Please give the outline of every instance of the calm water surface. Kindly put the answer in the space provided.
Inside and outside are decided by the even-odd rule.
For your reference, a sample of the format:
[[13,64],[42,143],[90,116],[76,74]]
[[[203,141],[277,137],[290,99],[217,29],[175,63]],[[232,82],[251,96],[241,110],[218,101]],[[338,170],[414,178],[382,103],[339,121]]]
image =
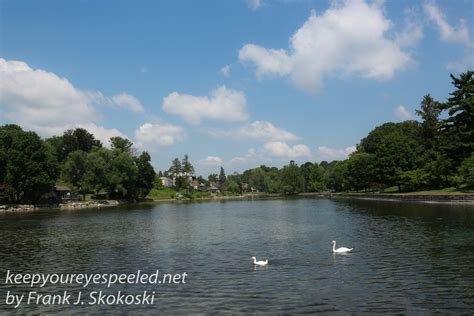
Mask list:
[[[159,286],[115,286],[107,290],[112,293],[122,290],[133,294],[145,290],[158,292],[154,305],[122,306],[22,306],[20,312],[28,314],[54,312],[71,314],[132,312],[137,313],[197,313],[202,312],[229,313],[305,313],[326,312],[331,314],[366,313],[470,313],[474,308],[474,205],[419,204],[403,202],[341,201],[308,198],[304,199],[240,201],[160,205],[71,211],[44,211],[27,214],[0,214],[0,313],[15,310],[4,303],[7,289],[18,294],[28,288],[5,286],[6,271],[46,273],[132,273],[138,270],[151,272],[156,269],[168,273],[188,273],[186,284]],[[333,255],[330,242],[334,239],[341,246],[355,247],[354,252],[348,255]],[[56,293],[79,290],[78,286],[56,286],[47,286],[39,291]],[[270,260],[269,266],[254,268],[250,256]],[[93,285],[88,291],[101,289]]]

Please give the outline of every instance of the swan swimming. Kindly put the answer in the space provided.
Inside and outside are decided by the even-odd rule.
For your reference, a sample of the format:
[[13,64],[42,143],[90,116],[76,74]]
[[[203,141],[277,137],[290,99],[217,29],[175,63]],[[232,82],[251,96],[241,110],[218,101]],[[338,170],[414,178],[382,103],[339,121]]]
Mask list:
[[251,257],[252,260],[253,258],[253,264],[255,265],[264,266],[268,265],[268,259],[264,261],[258,261],[257,262],[256,257]]
[[336,241],[332,241],[333,247],[333,253],[345,253],[350,252],[355,248],[351,248],[341,247],[337,249],[335,248],[336,246]]

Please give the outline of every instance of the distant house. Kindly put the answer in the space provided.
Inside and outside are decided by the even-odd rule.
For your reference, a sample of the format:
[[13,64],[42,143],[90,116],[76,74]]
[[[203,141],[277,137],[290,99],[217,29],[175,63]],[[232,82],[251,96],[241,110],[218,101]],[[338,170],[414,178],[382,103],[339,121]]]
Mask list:
[[181,173],[177,175],[175,175],[173,176],[172,181],[172,186],[176,186],[176,182],[178,178],[185,178],[190,187],[191,187],[194,189],[198,189],[199,187],[199,181],[198,183],[197,178],[195,175],[186,173]]
[[213,193],[219,193],[220,191],[217,187],[213,186],[210,186],[207,190],[208,192]]
[[160,177],[161,183],[163,187],[165,187],[169,188],[173,186],[173,180],[167,177]]
[[70,187],[57,185],[58,186],[55,186],[53,191],[57,200],[61,201],[62,200],[69,200],[72,198],[71,189],[69,188]]
[[194,178],[191,182],[191,187],[196,190],[199,189],[200,185],[201,185],[195,176]]

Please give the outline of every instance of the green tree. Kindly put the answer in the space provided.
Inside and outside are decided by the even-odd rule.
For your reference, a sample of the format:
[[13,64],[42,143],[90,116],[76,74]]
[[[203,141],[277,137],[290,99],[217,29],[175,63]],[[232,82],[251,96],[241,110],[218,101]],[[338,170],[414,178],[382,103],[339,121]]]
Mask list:
[[470,186],[474,186],[474,153],[472,153],[470,157],[466,158],[461,164],[459,168],[459,173],[460,177],[462,177],[464,183]]
[[137,195],[137,188],[135,185],[138,174],[138,169],[133,158],[128,153],[120,151],[112,151],[112,159],[110,162],[110,168],[107,175],[108,193],[119,198],[135,198]]
[[309,171],[309,176],[308,181],[306,184],[307,191],[313,192],[317,191],[321,191],[325,189],[324,180],[324,176],[325,172],[324,168],[319,165],[316,163],[311,166],[311,167]]
[[128,139],[116,136],[117,137],[111,137],[110,140],[111,148],[112,150],[116,150],[124,152],[130,155],[130,156],[134,156],[138,153],[136,153],[136,149],[133,147],[133,143],[129,140]]
[[73,130],[71,129],[65,131],[62,137],[63,153],[64,157],[67,157],[70,152],[77,150],[81,150],[85,152],[90,152],[96,147],[103,147],[100,141],[95,139],[94,135],[90,133],[86,130],[82,128],[77,128]]
[[219,182],[219,189],[223,190],[226,189],[227,185],[227,178],[225,174],[224,168],[222,167],[221,166],[218,180]]
[[106,148],[99,148],[87,154],[86,161],[86,170],[84,174],[83,183],[83,187],[93,191],[96,193],[106,190],[108,194],[111,186],[107,178],[111,171],[111,162],[113,158],[112,151]]
[[287,194],[296,194],[304,191],[304,178],[301,173],[300,168],[296,165],[294,161],[290,161],[290,164],[283,167],[280,173],[280,176],[283,192]]
[[440,126],[439,116],[441,112],[440,102],[435,101],[430,94],[424,96],[423,101],[422,99],[420,110],[416,110],[416,114],[422,118],[422,122],[421,127],[422,129],[423,143],[426,149],[430,149],[437,146],[438,134]]
[[209,174],[208,179],[209,182],[214,183],[212,182],[217,183],[219,178],[217,174],[213,173],[214,174]]
[[448,141],[443,144],[443,148],[449,157],[457,164],[471,155],[474,150],[474,84],[473,71],[469,71],[460,75],[459,78],[451,75],[452,82],[456,89],[450,95],[447,102],[440,105],[442,110],[448,112],[448,117],[442,121],[441,132],[447,137]]
[[49,149],[58,162],[62,162],[66,159],[68,154],[64,145],[63,138],[62,136],[54,136],[49,138],[45,139],[45,145],[50,148]]
[[258,168],[251,169],[244,172],[244,176],[248,179],[247,181],[251,187],[261,192],[267,192],[268,188],[265,180],[266,176],[265,172],[262,168],[258,167]]
[[416,121],[407,121],[399,123],[386,123],[372,130],[367,137],[363,139],[358,147],[358,152],[365,152],[370,154],[374,154],[374,169],[375,179],[377,182],[386,186],[392,186],[397,184],[398,176],[399,172],[417,169],[422,166],[422,154],[424,149],[422,144],[421,135],[421,127]]
[[36,133],[23,131],[18,125],[5,125],[0,128],[0,182],[8,184],[12,187],[11,193],[14,200],[24,202],[37,202],[41,196],[51,191],[59,175],[59,168],[55,159],[44,143]]
[[156,174],[152,165],[151,164],[151,156],[146,152],[142,152],[135,160],[138,171],[137,177],[135,185],[138,198],[143,198],[147,196],[150,191],[153,187],[154,181]]
[[181,164],[182,168],[182,172],[187,176],[192,176],[194,173],[194,168],[190,161],[189,162],[189,158],[187,154],[185,154]]
[[175,190],[179,190],[184,187],[183,184],[183,171],[181,162],[178,158],[174,158],[172,162],[171,166],[169,169],[169,173],[173,179]]
[[238,184],[234,180],[230,180],[228,183],[228,190],[234,193],[240,193],[240,189]]
[[347,176],[349,184],[353,189],[358,190],[364,189],[366,191],[371,187],[375,180],[374,167],[375,159],[375,155],[363,152],[355,152],[349,157],[347,165]]
[[348,160],[340,161],[333,162],[329,165],[325,174],[325,180],[327,189],[328,188],[339,192],[343,191],[347,191],[349,188],[349,184],[347,175],[348,165]]
[[85,194],[91,189],[86,186],[85,175],[87,171],[87,153],[81,150],[77,150],[70,153],[64,163],[62,167],[61,174],[61,178],[67,183],[71,185],[74,189],[83,194],[85,200]]
[[422,169],[420,167],[419,169],[404,171],[400,171],[398,174],[399,179],[399,183],[403,185],[408,186],[411,191],[416,191],[421,189],[428,184],[429,175]]

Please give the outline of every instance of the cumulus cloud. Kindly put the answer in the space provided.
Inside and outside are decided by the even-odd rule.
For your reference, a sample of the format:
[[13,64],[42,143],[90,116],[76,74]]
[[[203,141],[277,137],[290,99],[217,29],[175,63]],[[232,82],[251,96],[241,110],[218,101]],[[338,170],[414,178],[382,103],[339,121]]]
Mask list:
[[264,144],[264,149],[271,155],[277,157],[281,157],[293,159],[303,157],[307,157],[311,156],[311,151],[307,145],[301,144],[295,145],[291,147],[287,144],[283,142],[276,141],[274,142],[268,142]]
[[356,151],[356,147],[354,146],[350,146],[343,149],[336,148],[332,148],[325,146],[319,146],[318,149],[318,155],[321,160],[326,160],[330,161],[337,160],[343,160],[347,158],[352,152]]
[[4,111],[5,118],[10,121],[18,123],[26,127],[41,126],[47,127],[68,125],[76,123],[86,123],[92,118],[97,117],[96,111],[90,104],[90,100],[88,95],[77,89],[66,79],[58,77],[56,74],[39,69],[35,70],[29,67],[26,63],[19,61],[7,61],[0,58],[0,76],[2,80],[0,87],[0,102]]
[[195,96],[173,92],[163,99],[162,107],[165,112],[181,116],[186,121],[193,124],[198,124],[204,119],[209,119],[227,121],[239,121],[247,119],[248,115],[246,111],[246,98],[244,93],[240,91],[229,89],[224,86],[221,86],[211,92],[209,96]]
[[186,134],[184,129],[180,126],[175,125],[166,123],[159,123],[155,124],[149,123],[145,123],[138,128],[135,132],[135,140],[137,147],[143,148],[152,149],[157,146],[166,146],[174,144],[176,142],[181,141],[185,138]]
[[114,104],[120,107],[127,108],[134,112],[144,112],[144,110],[143,106],[138,99],[131,95],[125,94],[127,93],[121,93],[123,94],[116,95],[111,98]]
[[218,129],[209,129],[205,130],[206,133],[214,137],[219,138],[252,139],[262,141],[292,141],[297,140],[300,138],[292,133],[284,129],[276,127],[271,123],[267,121],[253,121],[255,122],[249,123],[242,127],[237,129],[226,130]]
[[426,2],[423,7],[428,19],[436,25],[439,34],[442,41],[450,43],[456,43],[464,45],[464,48],[466,52],[466,56],[462,60],[449,62],[446,66],[448,70],[461,72],[470,69],[474,67],[474,60],[473,56],[474,52],[474,45],[469,32],[469,28],[465,20],[460,20],[458,26],[455,27],[448,23],[445,16],[434,2]]
[[227,65],[223,66],[220,70],[220,72],[224,77],[228,77],[230,76],[231,66],[232,65]]
[[394,111],[394,113],[397,119],[404,120],[408,120],[413,119],[413,116],[403,105],[399,105]]
[[239,52],[239,60],[244,63],[250,63],[255,66],[257,78],[272,77],[277,76],[284,77],[288,76],[297,87],[310,92],[316,92],[321,88],[324,78],[335,74],[346,75],[355,74],[368,79],[384,80],[391,79],[396,71],[404,69],[411,60],[408,54],[402,51],[399,41],[388,38],[386,34],[392,27],[391,21],[386,18],[379,2],[368,4],[362,0],[335,1],[321,16],[313,12],[307,21],[294,34],[289,40],[290,44],[289,50],[279,49],[270,49],[252,44],[244,45]]
[[9,61],[0,58],[0,103],[2,110],[2,120],[18,124],[27,129],[33,130],[44,136],[61,135],[65,129],[88,126],[95,133],[97,138],[107,143],[106,136],[124,136],[117,130],[95,125],[100,117],[94,105],[104,104],[127,108],[141,112],[143,108],[137,99],[125,93],[111,97],[106,97],[99,91],[94,92],[77,89],[68,80],[53,73],[40,69],[33,69],[27,63],[20,61]]
[[223,161],[220,157],[214,156],[208,156],[204,159],[202,159],[198,161],[199,164],[209,166],[221,166],[223,165]]

